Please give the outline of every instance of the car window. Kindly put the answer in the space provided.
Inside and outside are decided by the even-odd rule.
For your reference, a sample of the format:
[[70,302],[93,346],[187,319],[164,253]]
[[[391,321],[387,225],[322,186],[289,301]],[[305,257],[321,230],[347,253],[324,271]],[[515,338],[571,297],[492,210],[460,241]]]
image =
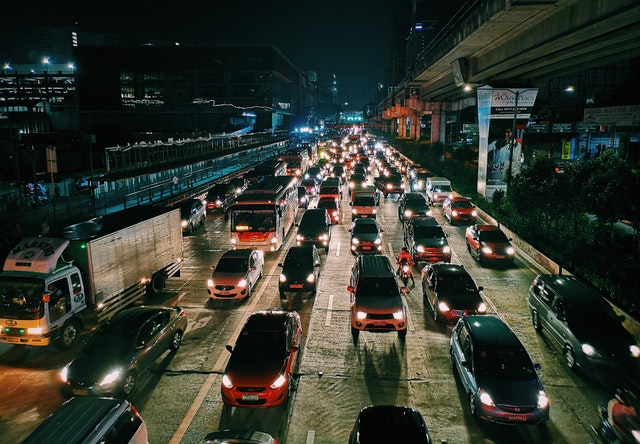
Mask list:
[[452,208],[457,208],[461,209],[472,208],[472,206],[471,202],[467,201],[455,201],[451,203]]
[[256,357],[281,357],[285,355],[287,351],[286,344],[285,332],[243,331],[238,340],[233,353],[239,356]]
[[238,272],[245,272],[248,268],[248,260],[245,258],[222,258],[218,263],[214,271],[231,273]]
[[448,293],[463,293],[474,292],[476,291],[476,287],[472,279],[468,276],[463,275],[461,276],[454,276],[452,277],[440,276],[438,280],[437,285],[438,291]]
[[498,379],[503,378],[509,380],[527,380],[535,377],[535,370],[529,357],[523,347],[519,346],[510,347],[502,346],[485,346],[476,350],[474,367],[476,374],[488,376]]
[[489,231],[480,231],[480,241],[487,242],[494,242],[498,243],[503,242],[509,242],[503,232],[495,230]]
[[383,297],[398,296],[399,292],[397,284],[394,278],[361,278],[356,291],[357,294],[371,297]]
[[355,224],[353,229],[352,232],[354,233],[367,234],[371,234],[378,233],[378,227],[374,224]]
[[441,238],[445,237],[444,233],[441,227],[435,226],[419,226],[414,228],[414,237],[419,238]]
[[353,205],[356,206],[374,206],[375,204],[375,200],[373,196],[356,196],[353,201]]

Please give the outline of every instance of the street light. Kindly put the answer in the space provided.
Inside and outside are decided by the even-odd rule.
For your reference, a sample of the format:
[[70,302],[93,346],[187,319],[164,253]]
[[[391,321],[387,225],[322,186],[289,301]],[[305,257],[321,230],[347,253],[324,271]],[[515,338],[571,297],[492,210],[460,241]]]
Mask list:
[[506,90],[516,95],[515,96],[515,102],[513,119],[512,126],[512,131],[509,149],[509,165],[507,175],[507,191],[510,186],[513,173],[512,167],[513,165],[513,153],[515,146],[517,131],[516,133],[517,128],[516,127],[518,112],[518,104],[520,95],[533,90],[537,91],[537,87],[536,89],[530,89],[518,90],[514,91],[509,89]]

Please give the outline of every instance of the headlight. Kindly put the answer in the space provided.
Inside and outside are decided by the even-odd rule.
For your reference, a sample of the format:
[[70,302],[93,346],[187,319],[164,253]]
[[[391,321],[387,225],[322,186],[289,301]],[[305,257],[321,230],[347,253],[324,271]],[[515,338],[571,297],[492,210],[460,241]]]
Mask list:
[[222,205],[222,201],[219,199],[218,198],[215,202],[215,205],[220,206]]
[[304,236],[303,235],[297,234],[296,237],[297,240],[304,240]]
[[312,272],[311,275],[310,273],[306,279],[307,282],[309,283],[313,283],[315,280],[315,276]]
[[387,183],[386,188],[390,190],[391,188],[392,190],[393,186],[392,184],[388,184]]
[[589,344],[582,344],[581,347],[582,352],[588,356],[599,356],[598,352],[594,347]]
[[483,248],[481,249],[483,253],[487,254],[491,254],[492,252],[491,248],[490,248],[486,246],[483,246],[485,247],[481,247]]
[[278,377],[270,386],[271,389],[277,389],[281,387],[285,384],[287,379],[285,375],[282,374],[278,376]]
[[234,385],[233,384],[230,378],[225,374],[222,378],[222,385],[229,389],[233,388]]
[[404,319],[404,315],[403,311],[398,311],[393,313],[393,316],[395,320],[400,320]]
[[445,303],[443,302],[439,302],[438,307],[439,311],[444,312],[449,312],[450,310],[449,306]]
[[304,203],[303,204],[306,202],[306,198],[305,197],[301,197],[300,199],[300,203]]
[[67,382],[68,378],[68,372],[70,364],[67,364],[60,372],[59,376],[62,382]]
[[481,302],[477,309],[478,312],[481,313],[486,313],[486,304]]
[[451,211],[451,215],[452,217],[456,217],[458,216],[458,212],[454,210]]
[[374,208],[372,211],[372,214],[376,214],[377,213],[377,209]]
[[374,240],[374,244],[379,245],[382,243],[382,239],[379,237]]
[[404,217],[406,217],[410,218],[412,216],[413,212],[410,210],[405,210],[404,213]]
[[357,210],[356,209],[352,209],[352,214],[357,214]]
[[282,273],[279,276],[279,281],[282,283],[286,282],[287,280],[286,276]]
[[494,403],[490,395],[482,389],[480,389],[479,394],[479,398],[482,403],[488,406],[494,407]]
[[549,404],[549,400],[545,392],[541,390],[538,395],[538,408],[541,409],[545,409],[547,408]]
[[273,244],[274,244],[278,243],[278,239],[277,236],[275,236],[271,239],[270,243]]
[[208,287],[214,287],[215,285],[213,279],[208,279],[207,284]]
[[443,253],[448,254],[452,251],[451,250],[450,246],[447,245],[443,247]]
[[640,347],[639,347],[636,345],[630,345],[630,347],[629,347],[632,357],[636,358],[640,357]]
[[111,385],[119,379],[122,373],[121,369],[118,368],[113,370],[106,375],[98,384],[98,385],[102,387]]
[[416,249],[418,253],[423,253],[425,250],[424,246],[420,245]]
[[188,226],[188,222],[186,220],[182,220],[181,222],[181,226],[182,228],[186,228]]
[[352,237],[352,244],[357,245],[360,243],[359,239],[354,237],[353,239]]
[[319,236],[319,240],[328,240],[328,234],[324,233],[326,234],[323,234]]
[[243,279],[238,282],[237,287],[241,288],[245,288],[247,285],[247,280],[245,279]]
[[40,335],[44,332],[43,331],[42,327],[30,327],[26,329],[28,334],[36,335]]
[[363,320],[367,318],[367,316],[366,312],[358,311],[356,311],[355,315],[356,319],[361,320]]
[[473,216],[471,217],[477,217],[477,211],[473,210],[475,211],[472,211],[471,215]]
[[506,251],[507,255],[514,255],[515,253],[515,251],[513,247],[508,247]]

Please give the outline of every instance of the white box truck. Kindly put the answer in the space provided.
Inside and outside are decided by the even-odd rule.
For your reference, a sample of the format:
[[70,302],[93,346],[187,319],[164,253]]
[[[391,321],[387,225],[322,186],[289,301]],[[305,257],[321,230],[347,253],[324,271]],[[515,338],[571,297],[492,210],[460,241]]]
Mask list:
[[163,290],[167,277],[178,276],[183,258],[183,241],[179,209],[155,207],[136,207],[99,217],[64,228],[63,238],[47,237],[32,237],[23,239],[8,254],[0,275],[0,342],[44,347],[52,342],[61,348],[68,348],[76,343],[81,329],[93,327],[148,293],[153,294]]

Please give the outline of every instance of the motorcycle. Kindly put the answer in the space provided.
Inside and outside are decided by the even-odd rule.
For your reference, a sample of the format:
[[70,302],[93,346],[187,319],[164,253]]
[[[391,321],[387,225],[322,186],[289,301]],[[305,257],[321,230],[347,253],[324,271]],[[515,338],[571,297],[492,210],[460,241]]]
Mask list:
[[413,285],[415,285],[413,274],[411,270],[411,265],[413,264],[406,262],[408,261],[398,261],[399,267],[398,274],[402,282],[404,287],[407,287],[410,279]]
[[601,419],[598,427],[592,427],[593,431],[602,442],[608,444],[640,444],[640,423],[639,410],[640,406],[631,393],[621,390],[617,390],[614,398],[611,399],[606,406],[600,404],[598,408]]

